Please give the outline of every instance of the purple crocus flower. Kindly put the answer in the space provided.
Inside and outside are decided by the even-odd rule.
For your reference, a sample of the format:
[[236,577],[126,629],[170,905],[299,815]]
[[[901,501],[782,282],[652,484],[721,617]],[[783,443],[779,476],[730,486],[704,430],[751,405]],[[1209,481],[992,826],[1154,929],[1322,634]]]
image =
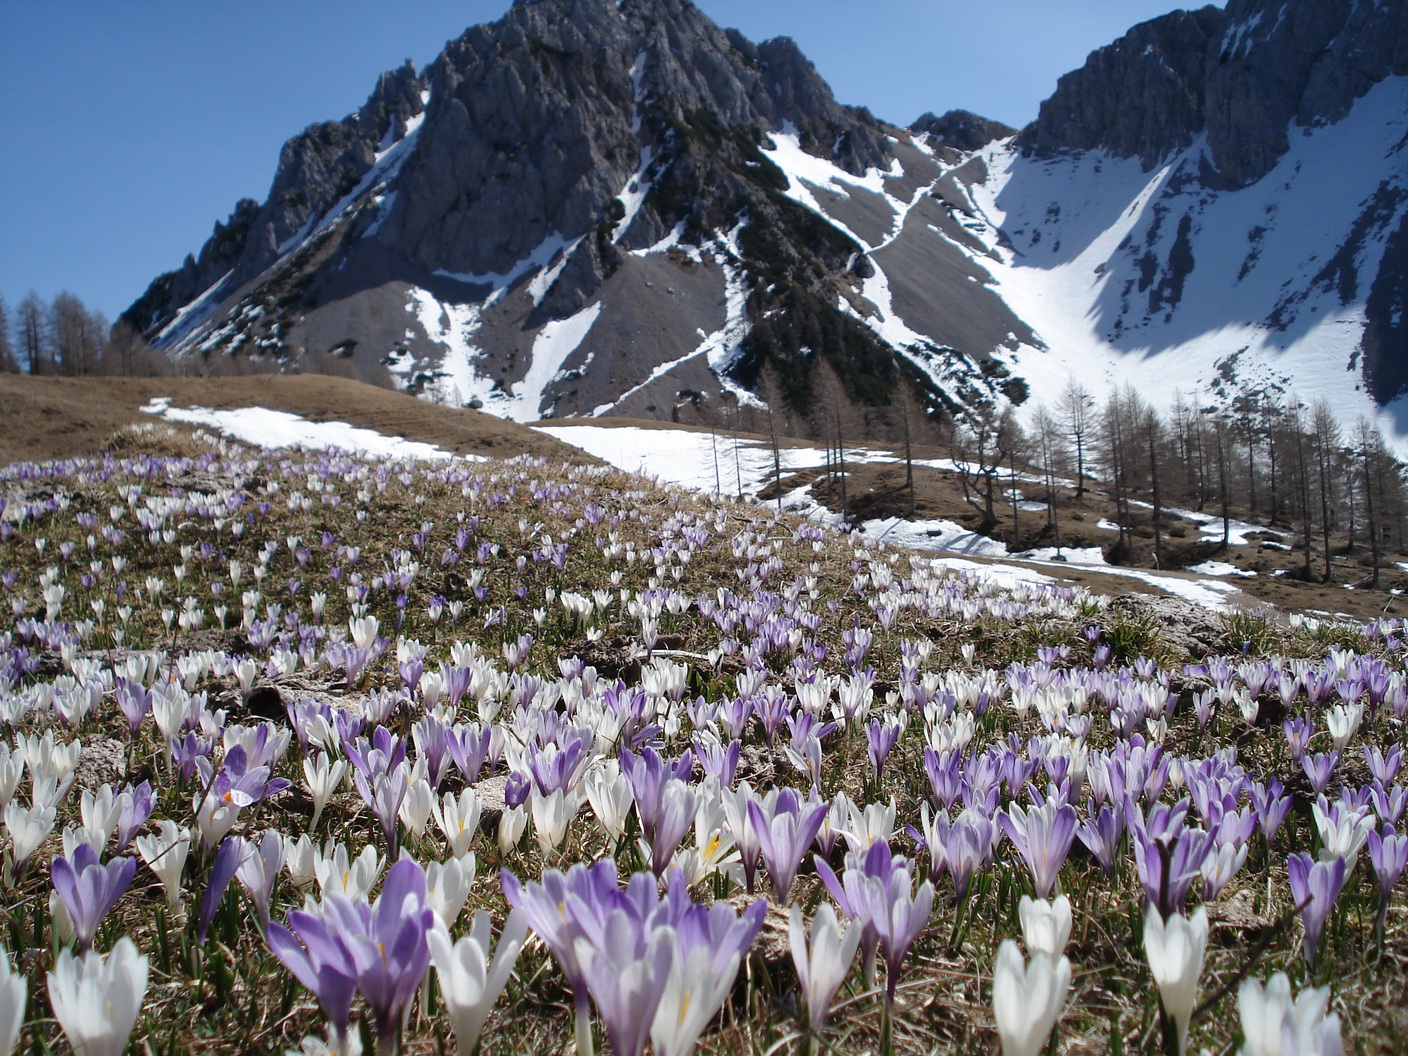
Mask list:
[[1202,865],[1215,846],[1207,832],[1185,824],[1187,800],[1172,808],[1160,803],[1151,807],[1148,820],[1141,820],[1136,807],[1131,803],[1127,807],[1134,819],[1131,826],[1137,868],[1147,900],[1158,908],[1164,918],[1182,910],[1193,882],[1201,877]]
[[412,734],[419,756],[425,760],[428,778],[433,788],[438,790],[451,760],[449,753],[449,731],[445,724],[431,714],[426,714],[413,727]]
[[649,1038],[650,1028],[668,981],[675,943],[674,930],[664,927],[648,931],[619,908],[610,914],[605,923],[606,940],[600,947],[584,938],[575,939],[576,954],[582,965],[587,986],[600,1014],[614,1054],[618,1056],[641,1056]]
[[1408,835],[1397,834],[1392,825],[1386,825],[1382,831],[1370,829],[1368,835],[1370,859],[1378,884],[1380,896],[1376,928],[1381,937],[1386,917],[1390,895],[1408,866]]
[[558,790],[570,791],[576,788],[590,760],[590,750],[596,734],[590,729],[583,727],[561,734],[559,742],[541,747],[530,744],[527,753],[529,772],[540,795],[547,796]]
[[921,808],[925,823],[924,832],[907,825],[906,830],[915,841],[928,849],[931,861],[930,880],[936,883],[942,872],[947,871],[952,879],[956,898],[962,901],[975,870],[989,861],[996,834],[994,821],[967,808],[951,822],[946,813],[941,811],[929,823],[927,803]]
[[1038,899],[1047,899],[1054,888],[1059,871],[1067,857],[1076,833],[1078,820],[1074,808],[1053,798],[1025,810],[1015,803],[997,817],[999,822],[1030,870]]
[[778,902],[784,904],[805,852],[815,838],[829,808],[827,803],[815,800],[803,800],[792,788],[782,788],[771,802],[751,800],[747,806],[748,816],[772,881],[773,892]]
[[480,728],[477,723],[454,728],[449,733],[447,739],[447,748],[452,759],[467,783],[471,785],[478,781],[481,772],[489,756],[491,733],[489,728]]
[[507,869],[501,872],[501,882],[506,898],[513,907],[524,912],[532,929],[554,953],[574,995],[579,1036],[589,1038],[589,994],[585,973],[575,944],[577,939],[588,935],[591,920],[602,920],[623,895],[618,886],[616,865],[608,859],[589,865],[577,863],[565,874],[557,870],[547,870],[538,882],[523,883]]
[[932,788],[938,804],[945,809],[951,808],[953,804],[960,796],[963,785],[960,757],[957,752],[950,751],[940,754],[930,747],[926,747],[923,754],[924,769]]
[[117,841],[116,852],[123,853],[153,813],[155,802],[150,782],[144,780],[138,786],[125,788],[122,799],[122,805],[116,830]]
[[377,725],[370,739],[364,736],[357,736],[353,741],[343,734],[343,743],[346,756],[356,769],[369,779],[377,773],[388,773],[406,759],[406,744],[385,727]]
[[881,780],[884,767],[889,755],[897,743],[902,727],[898,720],[888,720],[884,722],[872,720],[867,727],[868,757],[877,781]]
[[732,787],[734,781],[741,752],[741,741],[731,739],[726,746],[717,742],[705,742],[696,737],[692,748],[705,774],[714,777],[723,787]]
[[350,959],[318,915],[307,912],[290,913],[290,924],[298,929],[298,936],[279,923],[271,923],[266,938],[272,953],[318,1000],[338,1041],[338,1052],[345,1051],[352,1002],[356,992],[356,982],[351,970]]
[[508,775],[505,781],[503,793],[506,805],[510,808],[516,808],[526,803],[533,788],[532,782],[526,774],[518,771],[514,771]]
[[202,737],[192,730],[179,738],[172,738],[168,745],[182,785],[188,784],[197,774],[199,761],[209,758],[213,751],[213,743],[208,739]]
[[259,843],[248,846],[242,855],[236,873],[237,879],[254,905],[261,932],[266,934],[270,921],[269,912],[274,886],[284,861],[285,853],[285,843],[282,834],[273,829],[267,829],[264,833]]
[[1374,781],[1379,787],[1386,787],[1394,781],[1403,763],[1403,748],[1399,745],[1394,743],[1386,753],[1376,747],[1367,745],[1362,747],[1363,754]]
[[135,737],[143,722],[151,710],[153,703],[151,691],[138,682],[130,682],[125,678],[118,676],[115,680],[115,694],[117,702],[127,722],[130,736]]
[[657,816],[661,808],[665,782],[672,778],[688,781],[693,771],[693,753],[687,749],[678,761],[672,764],[653,748],[645,747],[639,755],[623,749],[619,757],[622,773],[631,789],[642,833],[648,841],[653,839]]
[[101,920],[128,888],[135,874],[136,860],[131,857],[114,858],[104,865],[99,862],[97,851],[88,843],[79,843],[70,858],[56,857],[51,864],[51,882],[71,917],[79,952],[90,949]]
[[663,876],[687,832],[694,823],[699,797],[694,789],[683,781],[671,780],[665,783],[660,810],[657,819],[654,836],[649,845],[651,870],[658,877]]
[[893,855],[887,841],[874,842],[863,856],[854,851],[847,854],[845,870],[839,879],[823,859],[815,858],[818,875],[846,914],[863,927],[860,943],[867,963],[871,964],[876,946],[883,948],[886,964],[886,1009],[892,1008],[900,967],[909,949],[926,924],[932,907],[934,892],[932,884],[926,879],[914,890],[909,865],[903,857]]
[[1306,852],[1290,855],[1287,865],[1289,883],[1295,904],[1299,906],[1305,934],[1304,952],[1307,963],[1314,969],[1318,945],[1333,905],[1344,884],[1347,872],[1345,858],[1336,858],[1330,861],[1315,861]]
[[360,990],[371,1013],[379,1053],[394,1051],[402,1014],[415,994],[431,961],[427,935],[435,920],[435,910],[426,904],[425,873],[413,859],[402,859],[389,869],[381,894],[372,905],[331,894],[319,907],[289,913],[287,927],[271,922],[266,940],[275,956],[317,996],[340,1039],[345,1039],[353,994]]
[[1114,874],[1115,854],[1125,830],[1125,821],[1122,813],[1105,804],[1097,810],[1092,802],[1087,804],[1092,816],[1077,829],[1077,836],[1096,860],[1108,878]]
[[238,836],[231,835],[223,840],[216,855],[198,913],[197,924],[197,943],[203,946],[211,924],[231,880],[234,876],[245,852],[244,841]]
[[1301,765],[1309,781],[1313,795],[1320,795],[1328,786],[1340,757],[1338,749],[1327,753],[1319,753],[1304,755],[1300,758]]
[[381,830],[389,855],[394,858],[399,855],[400,843],[398,836],[399,810],[409,790],[409,766],[403,761],[389,772],[374,772],[370,779],[360,768],[353,772],[354,786],[375,817]]
[[1272,777],[1265,785],[1255,782],[1248,785],[1253,807],[1256,813],[1258,823],[1269,844],[1288,814],[1291,806],[1291,797],[1284,794],[1284,786],[1278,778]]
[[1396,826],[1408,807],[1408,786],[1396,784],[1388,789],[1373,787],[1369,790],[1369,801],[1382,823]]

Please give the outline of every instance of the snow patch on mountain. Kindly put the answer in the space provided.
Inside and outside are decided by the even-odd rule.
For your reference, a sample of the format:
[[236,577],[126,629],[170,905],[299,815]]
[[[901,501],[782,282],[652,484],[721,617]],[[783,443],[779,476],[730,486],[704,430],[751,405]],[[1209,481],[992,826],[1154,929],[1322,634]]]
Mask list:
[[528,289],[536,307],[584,236],[569,240],[555,230],[544,238],[533,251],[513,265],[508,271],[500,273],[471,273],[437,270],[434,275],[472,286],[489,286],[491,291],[481,304],[486,307],[497,302],[519,281],[535,271],[539,273]]
[[1304,129],[1291,126],[1291,148],[1267,177],[1240,189],[1212,189],[1200,177],[1206,170],[1206,146],[1200,139],[1147,174],[1138,161],[1089,151],[1056,158],[1023,156],[1006,140],[981,152],[989,175],[969,188],[974,210],[987,222],[972,229],[988,252],[974,259],[990,273],[1000,296],[1037,332],[1044,347],[1020,348],[1013,366],[1035,392],[1057,392],[1072,375],[1094,390],[1131,384],[1158,403],[1178,389],[1228,396],[1243,386],[1305,401],[1325,399],[1343,424],[1363,415],[1375,418],[1400,447],[1408,445],[1408,428],[1399,404],[1380,411],[1369,396],[1358,362],[1369,282],[1404,206],[1404,151],[1408,136],[1408,78],[1392,77],[1376,86],[1339,123]]
[[602,304],[594,303],[565,319],[547,322],[535,338],[531,354],[531,363],[523,379],[513,384],[506,408],[493,410],[516,422],[535,421],[551,413],[551,408],[544,409],[545,390],[554,380],[558,380],[564,364],[585,338],[600,312]]

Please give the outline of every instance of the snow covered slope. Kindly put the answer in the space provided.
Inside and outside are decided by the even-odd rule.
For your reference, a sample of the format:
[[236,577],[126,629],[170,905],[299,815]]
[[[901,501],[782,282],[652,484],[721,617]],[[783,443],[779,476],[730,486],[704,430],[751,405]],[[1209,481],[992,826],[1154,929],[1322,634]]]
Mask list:
[[1390,365],[1365,362],[1366,301],[1388,244],[1408,212],[1408,78],[1394,77],[1377,84],[1339,123],[1293,130],[1288,151],[1268,174],[1243,188],[1216,187],[1199,178],[1208,170],[1207,143],[1203,137],[1149,172],[1137,160],[1092,150],[1054,158],[1023,156],[1009,140],[984,148],[964,175],[985,267],[999,296],[1032,328],[1038,341],[1022,344],[1012,367],[1037,392],[1056,392],[1070,375],[1092,389],[1129,383],[1159,404],[1180,388],[1185,394],[1228,401],[1244,390],[1309,402],[1324,397],[1344,423],[1368,414],[1403,442],[1408,422],[1408,398],[1394,393],[1383,408],[1376,403],[1376,367],[1386,374]]

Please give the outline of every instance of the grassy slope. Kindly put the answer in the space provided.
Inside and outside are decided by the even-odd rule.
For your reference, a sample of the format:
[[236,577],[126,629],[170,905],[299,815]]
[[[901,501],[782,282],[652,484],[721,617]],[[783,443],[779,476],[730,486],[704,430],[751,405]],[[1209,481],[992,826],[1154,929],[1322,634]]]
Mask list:
[[199,406],[220,409],[260,406],[298,414],[315,421],[337,420],[439,446],[454,453],[507,457],[523,453],[592,462],[588,456],[524,427],[475,411],[441,407],[409,396],[346,379],[313,375],[270,375],[209,379],[183,378],[55,378],[0,374],[0,464],[76,457],[96,453],[116,431],[137,422],[154,420],[138,409],[155,397],[170,397],[176,406]]

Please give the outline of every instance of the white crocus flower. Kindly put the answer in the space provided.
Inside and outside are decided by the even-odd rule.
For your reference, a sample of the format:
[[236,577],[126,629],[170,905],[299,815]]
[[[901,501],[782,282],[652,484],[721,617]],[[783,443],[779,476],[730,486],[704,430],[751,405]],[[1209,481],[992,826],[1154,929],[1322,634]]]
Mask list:
[[258,663],[253,658],[245,657],[233,664],[233,672],[240,688],[242,698],[248,698],[258,672]]
[[677,944],[672,951],[670,971],[650,1028],[653,1051],[657,1056],[688,1056],[693,1052],[699,1036],[718,1011],[732,989],[740,961],[739,953],[733,953],[720,966],[713,963],[716,952],[708,943],[700,943],[684,957]]
[[491,941],[491,923],[489,914],[483,910],[477,911],[469,934],[452,943],[448,931],[434,927],[427,936],[441,991],[456,1039],[457,1052],[464,1056],[474,1052],[490,1009],[503,991],[527,934],[528,922],[523,913],[516,909],[508,916],[491,963],[489,956]]
[[1174,913],[1165,920],[1152,906],[1146,913],[1144,925],[1144,948],[1151,972],[1158,986],[1164,1011],[1176,1024],[1179,1054],[1186,1052],[1190,1019],[1196,1004],[1198,980],[1202,970],[1209,930],[1206,908],[1200,906],[1190,918]]
[[1335,705],[1325,711],[1325,722],[1336,750],[1342,751],[1358,730],[1364,713],[1364,705],[1357,701],[1352,703]]
[[1003,1056],[1037,1056],[1044,1049],[1069,991],[1071,980],[1070,961],[1064,956],[1058,959],[1037,955],[1027,965],[1015,942],[1005,939],[999,946],[994,968],[993,999],[995,1025],[1001,1041]]
[[315,829],[321,814],[332,797],[342,785],[348,769],[348,762],[341,760],[333,761],[327,752],[321,752],[314,755],[304,756],[302,763],[304,775],[313,801],[313,809],[308,828],[311,831]]
[[848,823],[841,833],[853,851],[865,852],[875,843],[889,840],[893,834],[897,808],[893,796],[888,804],[871,803],[860,809],[853,803],[848,804]]
[[1072,912],[1069,900],[1065,895],[1060,895],[1051,901],[1036,900],[1024,895],[1019,906],[1019,913],[1023,939],[1030,956],[1042,954],[1050,957],[1054,960],[1063,956],[1072,928]]
[[93,837],[91,841],[96,849],[101,851],[111,837],[119,822],[123,805],[121,797],[116,797],[110,785],[104,784],[95,791],[83,790],[80,796],[80,812],[84,826]]
[[813,1033],[819,1032],[824,1025],[832,1001],[849,972],[863,929],[854,925],[841,929],[835,912],[830,903],[824,901],[818,908],[812,920],[809,943],[806,933],[802,908],[795,904],[790,908],[789,933],[791,952],[799,983],[807,1005],[810,1026]]
[[1322,794],[1312,806],[1312,815],[1321,840],[1320,859],[1328,862],[1340,857],[1346,860],[1346,876],[1354,870],[1359,854],[1367,840],[1369,831],[1375,827],[1375,816],[1368,808],[1362,807],[1356,810],[1341,809],[1337,821],[1333,817],[1328,802]]
[[530,798],[535,837],[544,855],[552,855],[564,842],[570,822],[577,812],[579,803],[576,793],[569,793],[563,789],[558,789],[546,797],[534,791]]
[[95,832],[86,826],[67,826],[63,831],[61,839],[64,858],[71,859],[76,848],[83,844],[89,845],[100,857],[107,844],[107,835],[100,831]]
[[327,1036],[323,1038],[310,1035],[303,1038],[298,1049],[286,1049],[283,1056],[363,1056],[363,1048],[360,1033],[356,1031],[348,1031],[346,1037],[339,1041],[330,1025]]
[[159,834],[138,837],[136,841],[138,852],[161,883],[174,916],[183,916],[181,879],[191,840],[191,833],[187,828],[177,826],[173,820],[165,819],[160,822]]
[[312,885],[316,880],[316,870],[319,859],[318,849],[306,832],[296,840],[285,836],[285,848],[284,867],[295,887],[302,888]]
[[25,759],[21,751],[12,751],[7,743],[0,742],[0,808],[9,804],[17,791],[24,775]]
[[384,861],[373,846],[367,845],[356,859],[351,859],[345,844],[337,843],[325,848],[315,864],[315,875],[323,897],[333,894],[341,895],[353,901],[365,901],[380,875]]
[[521,805],[513,808],[505,808],[501,814],[497,832],[497,841],[501,854],[507,855],[520,841],[526,828],[528,816],[526,807]]
[[52,831],[56,816],[55,806],[43,806],[25,807],[12,800],[4,809],[4,825],[12,840],[13,863],[16,869],[25,864]]
[[208,850],[215,848],[234,826],[242,805],[231,798],[225,798],[217,795],[212,790],[204,793],[198,793],[191,803],[202,845]]
[[48,901],[52,929],[60,944],[66,946],[72,944],[76,936],[72,918],[65,903],[56,890],[50,890]]
[[27,995],[27,984],[25,978],[13,970],[8,953],[0,948],[0,1056],[8,1056],[14,1050],[24,1019]]
[[148,979],[148,962],[128,937],[122,937],[107,958],[92,949],[78,959],[66,948],[60,951],[54,970],[48,973],[48,994],[54,1013],[77,1056],[122,1056],[143,1001]]
[[471,788],[466,788],[458,796],[446,791],[441,800],[433,802],[434,817],[446,839],[452,854],[457,857],[466,853],[477,832],[482,804],[476,792]]
[[1244,980],[1239,988],[1238,1005],[1242,1031],[1245,1041],[1239,1056],[1342,1056],[1344,1051],[1338,1014],[1326,1014],[1329,998],[1329,987],[1309,988],[1293,1001],[1289,981],[1285,973],[1276,973],[1265,986],[1253,979]]
[[57,807],[73,783],[73,774],[62,774],[58,771],[46,768],[42,763],[37,769],[34,764],[29,763],[32,780],[31,801],[35,806]]
[[[425,833],[435,802],[435,793],[428,780],[419,774],[413,773],[408,781],[406,794],[403,798],[398,813],[400,820],[415,838],[419,839]],[[417,770],[421,769],[418,762]]]
[[353,618],[349,620],[349,630],[355,647],[364,650],[371,648],[376,640],[379,628],[379,623],[376,617],[369,615],[361,618]]
[[446,928],[452,927],[458,919],[471,888],[477,872],[476,856],[470,851],[462,855],[450,858],[445,863],[429,862],[425,868],[427,891],[426,903],[434,909]]
[[584,779],[583,786],[590,806],[606,836],[613,844],[618,844],[623,837],[627,820],[633,801],[633,796],[629,785],[615,760],[609,760],[604,764],[591,770]]

